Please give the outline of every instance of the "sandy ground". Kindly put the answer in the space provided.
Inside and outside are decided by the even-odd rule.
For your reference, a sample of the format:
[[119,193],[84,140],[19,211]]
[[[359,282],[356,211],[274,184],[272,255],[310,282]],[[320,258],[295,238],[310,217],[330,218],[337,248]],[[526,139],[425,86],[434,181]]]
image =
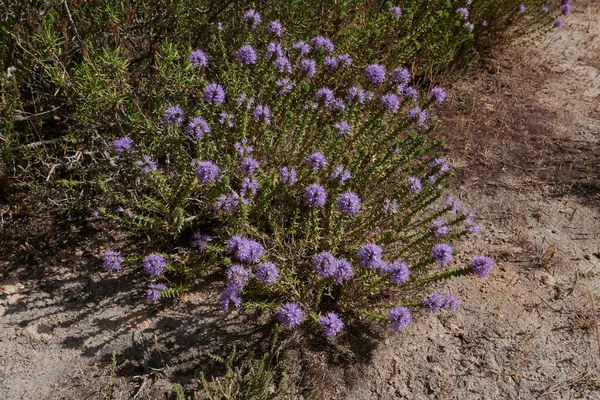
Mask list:
[[[325,398],[380,399],[600,399],[600,343],[597,338],[598,312],[592,308],[592,295],[600,305],[600,4],[580,1],[562,30],[554,30],[533,44],[527,41],[503,50],[485,62],[486,68],[455,86],[447,106],[438,116],[456,174],[454,193],[475,211],[483,233],[462,246],[457,262],[465,261],[468,254],[489,254],[499,263],[489,279],[460,279],[439,287],[463,298],[460,313],[425,315],[408,329],[398,334],[387,331],[382,343],[362,363],[337,367],[314,361],[308,379],[321,387]],[[261,340],[264,333],[235,316],[224,318],[217,313],[215,294],[191,297],[165,309],[150,309],[142,303],[136,275],[105,276],[97,258],[103,251],[101,243],[119,243],[124,247],[134,247],[125,234],[99,232],[93,221],[79,226],[76,216],[60,215],[53,221],[31,212],[25,221],[13,220],[2,210],[2,249],[9,249],[0,256],[0,399],[97,399],[109,394],[116,398],[165,398],[171,387],[170,380],[193,386],[197,381],[199,371],[208,368],[207,352],[221,353],[223,335],[233,340]],[[35,226],[33,238],[24,239],[4,224]],[[67,233],[58,237],[51,236],[58,224]],[[114,350],[117,359],[114,375],[110,363]]]

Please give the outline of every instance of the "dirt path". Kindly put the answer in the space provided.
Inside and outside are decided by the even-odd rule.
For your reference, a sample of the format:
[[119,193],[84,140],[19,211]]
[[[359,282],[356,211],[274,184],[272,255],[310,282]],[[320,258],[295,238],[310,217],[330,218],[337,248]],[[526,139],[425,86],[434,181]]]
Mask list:
[[445,286],[463,299],[463,311],[457,314],[431,315],[404,333],[388,337],[368,367],[345,373],[350,390],[341,389],[337,393],[351,399],[383,398],[492,399],[600,399],[600,344],[596,338],[597,317],[592,310],[589,292],[600,305],[600,4],[578,2],[564,29],[551,31],[538,45],[513,46],[489,61],[487,70],[456,86],[452,101],[442,119],[443,130],[457,174],[456,194],[477,213],[483,232],[476,240],[464,244],[463,250],[468,253],[488,252],[499,264],[495,272],[485,283],[477,279],[452,282]]
[[[463,299],[461,313],[427,315],[403,333],[388,335],[367,364],[345,369],[315,365],[315,372],[329,398],[368,399],[380,398],[499,399],[600,399],[599,346],[589,293],[600,303],[600,5],[579,1],[564,28],[546,35],[541,44],[514,46],[487,62],[487,70],[456,86],[451,100],[440,117],[456,174],[455,194],[476,212],[483,234],[462,246],[461,254],[487,253],[496,259],[499,266],[486,282],[476,279],[451,281],[446,287]],[[14,232],[0,244],[12,254],[0,263],[0,271],[8,270],[15,260],[30,267],[10,272],[20,279],[0,288],[0,399],[96,399],[111,391],[114,398],[129,398],[138,391],[148,398],[164,398],[170,387],[167,377],[187,383],[196,380],[209,351],[219,354],[219,336],[261,339],[261,331],[247,331],[235,317],[223,318],[213,314],[218,299],[212,295],[184,299],[177,307],[149,311],[140,300],[136,275],[106,278],[97,260],[102,253],[94,221],[77,227],[66,214],[51,222],[34,213],[25,221],[11,221],[34,227],[36,248]],[[112,352],[117,351],[117,363],[129,360],[113,378],[108,367]],[[103,233],[103,240],[129,246],[124,235]],[[62,224],[72,235],[53,237],[55,224]]]

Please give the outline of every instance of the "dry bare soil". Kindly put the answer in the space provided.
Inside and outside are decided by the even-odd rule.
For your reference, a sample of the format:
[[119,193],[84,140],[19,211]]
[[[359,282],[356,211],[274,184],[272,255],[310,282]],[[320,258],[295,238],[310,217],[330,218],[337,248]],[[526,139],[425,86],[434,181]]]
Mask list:
[[[450,159],[456,170],[454,195],[476,212],[483,233],[461,246],[460,254],[489,254],[498,264],[490,279],[458,279],[438,288],[462,297],[461,312],[424,315],[402,334],[386,331],[380,346],[372,346],[358,335],[355,362],[333,363],[326,352],[312,352],[304,358],[308,371],[304,381],[321,389],[322,397],[334,399],[600,399],[600,340],[598,333],[600,294],[600,5],[596,1],[578,1],[564,28],[511,45],[485,61],[485,68],[454,86],[449,102],[438,116]],[[6,201],[22,202],[22,213],[12,214],[6,204],[0,204],[2,231],[0,244],[0,399],[97,399],[109,394],[117,398],[168,398],[173,380],[195,388],[200,371],[215,372],[206,354],[220,354],[233,342],[263,342],[267,332],[244,322],[253,315],[222,317],[215,293],[187,297],[169,307],[153,309],[143,303],[138,274],[107,276],[97,260],[107,246],[141,247],[123,232],[105,230],[95,221],[68,214],[48,216],[27,208],[27,196],[16,195]],[[219,277],[210,277],[200,284],[218,287]],[[117,362],[114,375],[110,363],[114,351]]]

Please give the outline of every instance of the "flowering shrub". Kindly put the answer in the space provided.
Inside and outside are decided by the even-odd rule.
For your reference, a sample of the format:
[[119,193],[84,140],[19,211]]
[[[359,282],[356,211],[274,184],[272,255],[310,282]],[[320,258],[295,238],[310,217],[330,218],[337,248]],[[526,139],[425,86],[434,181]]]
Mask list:
[[[148,254],[140,262],[149,279],[148,298],[151,302],[170,293],[163,276],[182,269],[190,273],[201,273],[213,267],[222,270],[224,280],[220,303],[225,312],[243,306],[269,310],[285,328],[292,329],[306,323],[319,327],[326,337],[334,337],[356,318],[372,318],[400,331],[411,322],[414,310],[457,309],[458,300],[451,295],[427,294],[429,284],[460,275],[488,276],[493,262],[485,257],[475,257],[469,267],[453,263],[452,241],[479,231],[472,214],[452,198],[442,199],[451,169],[439,152],[439,142],[428,139],[434,124],[428,122],[428,109],[445,100],[446,92],[438,86],[427,93],[419,93],[407,68],[379,63],[357,64],[348,53],[339,54],[333,41],[323,36],[299,40],[288,37],[280,23],[262,22],[260,14],[253,10],[244,15],[243,42],[228,50],[222,39],[223,30],[216,28],[211,44],[171,60],[160,69],[188,83],[163,106],[163,118],[153,122],[154,135],[114,138],[112,150],[120,172],[119,181],[98,180],[107,193],[132,214],[107,210],[105,215],[164,234],[181,235],[193,230],[188,249],[175,254]],[[106,269],[118,270],[124,261],[120,254],[110,251],[105,256]],[[126,196],[130,182],[135,182],[137,196]]]

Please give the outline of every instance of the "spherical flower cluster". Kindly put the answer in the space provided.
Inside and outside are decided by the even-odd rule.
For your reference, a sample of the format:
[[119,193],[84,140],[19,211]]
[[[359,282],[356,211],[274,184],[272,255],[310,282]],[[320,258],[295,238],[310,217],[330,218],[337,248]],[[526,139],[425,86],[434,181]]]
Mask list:
[[356,255],[359,260],[359,264],[364,267],[375,270],[381,268],[384,263],[382,259],[382,248],[375,244],[368,244],[363,246],[358,250]]
[[248,177],[245,177],[242,181],[240,193],[240,196],[244,197],[246,194],[251,193],[252,197],[256,195],[259,187],[259,183],[256,179],[252,179]]
[[247,175],[252,175],[256,169],[259,165],[258,161],[250,157],[245,157],[247,158],[244,158],[241,164],[241,171]]
[[378,64],[370,64],[365,70],[365,74],[369,82],[376,84],[385,82],[386,74],[385,68],[382,65]]
[[394,83],[400,83],[406,85],[410,81],[411,77],[411,75],[407,68],[402,67],[398,67],[393,70],[392,70],[390,74],[391,78]]
[[569,15],[570,13],[571,15],[572,7],[569,3],[564,3],[566,4],[561,5],[560,9],[564,15]]
[[342,121],[334,124],[334,128],[336,129],[336,134],[339,136],[348,135],[348,137],[351,133],[351,128],[350,124],[346,121]]
[[323,63],[325,70],[331,71],[335,71],[338,67],[338,61],[337,57],[333,56],[326,56],[323,61]]
[[409,269],[407,264],[403,262],[399,261],[395,261],[390,263],[387,268],[387,272],[390,276],[391,282],[397,285],[400,285],[406,282],[409,278]]
[[284,73],[291,73],[292,71],[292,66],[288,58],[284,56],[278,56],[274,63],[274,67],[275,66],[279,73],[283,74]]
[[361,201],[359,197],[354,193],[349,191],[344,193],[339,196],[336,203],[338,208],[343,214],[351,217],[355,216],[359,213],[361,205]]
[[518,14],[524,14],[526,10],[526,7],[524,3],[520,3],[517,8],[518,12]]
[[313,172],[315,172],[321,167],[325,167],[327,164],[325,156],[320,152],[316,152],[307,157],[306,162],[310,164]]
[[469,15],[469,11],[467,8],[461,7],[456,10],[456,14],[459,14],[464,20],[468,19]]
[[438,312],[444,309],[451,309],[454,311],[458,311],[458,307],[460,300],[458,297],[454,297],[452,294],[448,293],[446,295],[442,295],[436,292],[434,292],[426,298],[423,302],[424,305],[427,306],[427,312]]
[[270,21],[267,25],[266,29],[268,33],[274,34],[279,37],[283,36],[282,35],[282,26],[280,22],[273,20],[275,21]]
[[279,95],[282,95],[292,90],[296,85],[296,83],[289,78],[285,77],[287,78],[283,78],[276,81],[276,86],[280,87]]
[[452,254],[453,250],[452,250],[451,246],[446,243],[440,243],[433,246],[432,250],[432,254],[436,262],[438,262],[441,266],[445,266],[449,263],[452,258]]
[[324,278],[333,276],[337,270],[337,261],[335,257],[329,252],[325,251],[313,256],[312,260],[312,264],[313,268],[319,275],[319,276]]
[[342,330],[344,326],[344,324],[337,314],[333,312],[329,312],[323,316],[319,317],[319,324],[323,330],[326,337],[331,337],[335,336],[338,332]]
[[203,135],[210,132],[210,127],[207,121],[201,118],[197,117],[193,117],[188,124],[186,130],[188,134],[196,139],[200,139]]
[[280,323],[282,323],[285,328],[291,329],[296,327],[300,325],[303,319],[304,314],[297,303],[284,303],[281,307],[278,312],[278,319]]
[[123,137],[118,139],[117,139],[113,142],[113,146],[115,150],[115,151],[118,155],[122,155],[125,153],[134,153],[135,151],[134,147],[133,146],[133,140],[128,137]]
[[205,67],[208,65],[207,56],[202,50],[198,49],[192,52],[188,58],[188,60],[192,65],[193,66],[197,68],[200,67]]
[[165,258],[158,254],[154,253],[147,256],[143,259],[143,263],[144,269],[150,276],[157,276],[161,275],[164,271],[166,264]]
[[351,172],[343,167],[344,166],[338,165],[334,170],[331,176],[332,179],[338,179],[339,186],[343,186],[347,180],[351,178],[352,176]]
[[238,194],[235,192],[229,195],[220,195],[217,199],[215,208],[217,212],[223,210],[227,212],[231,212],[235,210],[235,208],[239,205],[240,201],[244,201],[244,199]]
[[433,98],[436,104],[442,104],[444,101],[446,97],[446,93],[444,89],[439,87],[434,87],[430,92],[428,98]]
[[438,238],[442,236],[446,236],[449,232],[449,228],[448,227],[444,225],[444,221],[440,219],[436,219],[428,226],[434,231],[434,235],[437,239]]
[[295,168],[282,167],[279,171],[280,173],[281,183],[285,185],[286,184],[290,186],[294,185],[297,179],[297,172]]
[[299,55],[297,56],[301,58],[303,57],[311,51],[310,45],[303,41],[298,41],[291,46],[295,50],[299,50]]
[[346,95],[346,101],[351,101],[355,99],[361,104],[363,104],[365,99],[366,93],[364,89],[356,87],[352,87],[349,89],[349,93],[347,97]]
[[476,256],[471,259],[469,266],[474,274],[481,278],[486,278],[491,272],[494,266],[493,260],[488,257],[482,256]]
[[[404,97],[409,98],[413,98],[411,99],[415,102],[419,99],[419,94],[418,90],[411,86],[407,86],[402,88],[401,93]],[[398,90],[400,90],[402,85],[398,85]]]
[[212,239],[210,236],[202,234],[198,232],[194,234],[194,239],[191,244],[191,246],[196,248],[201,251],[203,251],[205,247],[208,242],[212,241]]
[[276,282],[279,276],[279,270],[274,263],[270,262],[264,262],[258,265],[256,270],[255,275],[259,282],[263,283],[269,286]]
[[303,71],[308,79],[313,78],[316,74],[316,61],[311,59],[302,59],[300,62],[299,68],[302,73]]
[[160,300],[160,292],[167,290],[167,286],[165,284],[159,283],[158,284],[150,283],[147,290],[146,291],[146,296],[149,301],[156,302]]
[[306,203],[310,206],[317,208],[322,207],[325,203],[327,198],[327,194],[325,190],[321,185],[315,183],[306,188]]
[[210,102],[221,105],[225,102],[225,92],[223,88],[220,84],[216,83],[211,83],[203,90],[203,96],[206,102]]
[[142,168],[142,173],[147,174],[158,169],[156,164],[149,155],[143,155],[143,160],[140,160],[136,161],[136,165],[141,168]]
[[406,327],[410,324],[412,319],[411,316],[410,311],[406,308],[402,306],[397,306],[388,312],[388,320],[394,330],[400,331]]
[[116,271],[122,269],[121,262],[123,261],[123,257],[121,255],[119,251],[107,250],[103,257],[103,264],[105,269],[110,272]]
[[271,122],[270,115],[271,117],[271,112],[268,106],[259,104],[255,107],[254,114],[254,118],[256,122],[260,122],[261,120],[268,124],[272,123]]
[[409,192],[415,194],[419,194],[422,190],[422,184],[419,178],[415,177],[407,177],[407,182],[409,186]]
[[227,281],[225,290],[222,292],[220,297],[221,305],[224,311],[229,311],[230,302],[233,302],[235,307],[239,307],[241,304],[241,299],[240,294],[250,277],[250,270],[239,264],[233,264],[226,272]]
[[211,161],[203,161],[197,163],[196,170],[196,176],[200,183],[205,184],[215,181],[219,173],[219,167]]
[[253,9],[251,9],[242,17],[242,21],[245,22],[252,20],[252,28],[253,30],[257,29],[257,28],[261,22],[261,15]]
[[311,43],[313,46],[315,50],[321,49],[321,48],[326,52],[330,53],[334,51],[334,46],[331,40],[328,38],[322,36],[318,36],[312,39],[311,38]]
[[318,102],[317,103],[322,99],[323,99],[324,107],[327,108],[331,105],[335,98],[334,94],[332,90],[326,87],[323,87],[318,90],[315,96],[315,102]]
[[237,51],[235,55],[238,60],[245,66],[253,65],[257,63],[257,55],[254,49],[251,45],[244,45]]
[[164,115],[164,119],[167,124],[179,124],[183,121],[184,113],[182,109],[178,106],[169,106],[165,111]]
[[402,11],[400,7],[398,6],[394,6],[390,8],[390,12],[393,14],[396,19],[398,19],[401,17],[402,13]]
[[387,110],[393,112],[393,113],[397,113],[398,109],[399,109],[400,101],[397,95],[392,93],[390,93],[382,96],[380,99],[381,102]]
[[235,258],[240,261],[249,264],[256,264],[264,254],[264,248],[260,243],[241,236],[234,236],[229,240],[228,245],[227,252],[234,255]]
[[564,24],[563,20],[561,19],[556,19],[554,22],[554,26],[557,28],[562,28]]

